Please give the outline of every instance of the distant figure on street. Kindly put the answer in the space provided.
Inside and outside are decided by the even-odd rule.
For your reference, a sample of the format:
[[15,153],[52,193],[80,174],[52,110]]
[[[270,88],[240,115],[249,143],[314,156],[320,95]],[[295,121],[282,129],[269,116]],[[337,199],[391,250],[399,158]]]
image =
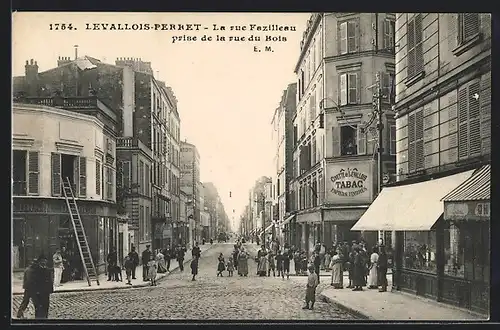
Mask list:
[[63,270],[61,276],[61,282],[59,283],[65,283],[71,280],[71,274],[72,270],[70,266],[69,259],[69,255],[66,246],[62,246],[61,249],[60,253],[63,260]]
[[236,243],[234,246],[234,248],[232,254],[232,256],[231,256],[233,260],[234,268],[237,269],[238,267],[238,256],[240,248]]
[[332,273],[331,276],[331,286],[332,286],[336,289],[342,289],[343,287],[343,274],[342,265],[343,261],[341,256],[338,251],[335,251],[333,256],[330,261],[329,268],[330,268]]
[[355,245],[354,249],[354,253],[353,276],[353,287],[354,285],[353,291],[362,291],[363,289],[362,287],[366,284],[365,282],[366,264],[362,254],[360,252],[360,247],[357,245]]
[[107,266],[108,274],[108,281],[115,281],[116,279],[117,254],[115,249],[113,247],[111,251],[108,255],[107,258],[108,268]]
[[124,261],[124,265],[126,274],[126,281],[127,279],[126,285],[132,285],[131,281],[132,277],[132,274],[133,270],[135,267],[134,263],[131,257],[130,256],[130,252],[129,255],[126,256]]
[[288,244],[286,244],[284,249],[283,256],[283,273],[286,274],[287,278],[288,279],[289,279],[290,269],[290,265],[293,260],[293,254],[291,250],[291,249],[288,248]]
[[62,273],[64,269],[63,260],[60,249],[57,249],[53,256],[53,260],[54,278],[54,290],[56,289],[55,288],[60,286],[61,284]]
[[321,263],[321,259],[319,251],[316,250],[313,254],[313,265],[316,273],[318,277],[318,284],[320,281],[320,273]]
[[267,277],[268,276],[269,278],[272,270],[273,276],[274,277],[276,277],[275,266],[275,254],[272,252],[270,252],[267,257],[268,257],[268,265],[269,265]]
[[309,273],[306,288],[306,295],[305,299],[306,305],[302,308],[305,309],[313,309],[315,301],[316,289],[316,288],[319,284],[318,278],[319,278],[315,272],[314,266],[312,265],[308,267]]
[[174,257],[174,251],[171,250],[169,245],[164,249],[163,253],[164,255],[165,265],[167,272],[170,272],[170,267],[171,259],[175,258]]
[[155,286],[157,285],[156,281],[157,273],[157,263],[154,254],[151,254],[150,259],[150,260],[148,263],[148,277],[151,282],[151,286]]
[[39,267],[38,260],[34,259],[30,265],[26,269],[24,273],[23,282],[23,286],[24,292],[23,299],[19,307],[17,314],[17,318],[24,318],[24,313],[28,306],[31,299],[34,306],[36,306],[36,290],[37,290],[36,286],[35,277]]
[[222,253],[221,252],[218,258],[217,276],[217,277],[221,276],[222,278],[223,274],[222,273],[225,269],[225,261]]
[[130,253],[129,251],[129,256],[133,264],[132,271],[132,279],[136,279],[136,269],[139,264],[139,256],[137,252],[136,251],[134,246],[132,246],[131,251]]
[[282,254],[280,250],[278,250],[275,258],[276,260],[276,267],[278,275],[278,277],[282,277],[283,280],[284,278],[284,273],[283,268],[285,256],[283,255]]
[[378,289],[378,279],[377,275],[379,258],[378,252],[377,254],[378,249],[377,247],[373,247],[373,249],[372,253],[370,257],[370,262],[368,279],[367,283],[368,289]]
[[210,239],[210,243],[212,246],[213,242],[213,239],[211,237]]
[[192,277],[192,281],[193,281],[197,280],[195,278],[198,273],[199,262],[199,258],[195,256],[192,260],[190,265],[191,269]]
[[53,293],[54,284],[51,270],[47,266],[47,259],[44,255],[40,255],[38,259],[38,266],[35,271],[34,282],[33,284],[36,289],[35,296],[35,318],[40,319],[44,319],[48,318],[50,302],[50,294]]
[[268,262],[267,255],[268,253],[266,249],[265,245],[262,245],[260,250],[258,251],[257,258],[258,262],[257,275],[261,276],[262,277],[267,276],[268,266]]
[[179,245],[176,253],[177,255],[177,259],[180,271],[183,272],[184,268],[184,267],[185,249],[180,245]]
[[143,269],[143,280],[144,282],[148,282],[149,281],[148,276],[148,264],[151,258],[151,256],[150,245],[146,245],[146,250],[143,251],[141,260]]
[[198,242],[195,242],[195,244],[192,250],[192,255],[193,257],[196,256],[199,258],[201,257],[201,250],[198,244]]
[[164,273],[167,271],[165,267],[165,261],[163,253],[162,254],[161,250],[158,250],[156,255],[157,267],[157,272],[160,273]]
[[233,276],[234,268],[234,264],[233,259],[232,257],[228,257],[228,262],[227,260],[226,268],[228,272],[228,276],[232,277]]
[[243,276],[248,276],[248,260],[249,256],[243,247],[242,247],[238,255],[238,266],[237,271],[238,269],[238,275]]
[[385,245],[384,247],[383,245],[379,247],[379,252],[378,269],[377,274],[378,280],[379,292],[386,292],[388,284],[387,279],[388,262],[388,258],[385,249]]

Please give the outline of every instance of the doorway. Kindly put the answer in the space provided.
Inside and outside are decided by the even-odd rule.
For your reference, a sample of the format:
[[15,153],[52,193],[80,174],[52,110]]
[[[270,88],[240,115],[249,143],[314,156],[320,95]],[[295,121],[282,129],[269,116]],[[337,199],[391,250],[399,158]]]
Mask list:
[[76,156],[65,154],[61,154],[61,175],[65,183],[68,177],[71,184],[74,194],[77,195],[77,191],[78,165],[78,157]]

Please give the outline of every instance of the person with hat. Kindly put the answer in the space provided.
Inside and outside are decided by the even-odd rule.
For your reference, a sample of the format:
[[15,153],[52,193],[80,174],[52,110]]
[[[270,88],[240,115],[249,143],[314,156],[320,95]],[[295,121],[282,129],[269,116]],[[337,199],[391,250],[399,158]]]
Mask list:
[[54,288],[59,287],[61,284],[62,273],[64,269],[63,260],[60,249],[57,249],[54,254],[53,256],[53,260],[54,280]]
[[379,257],[377,267],[378,267],[377,272],[377,284],[379,288],[379,292],[386,292],[387,290],[388,283],[387,279],[388,261],[387,255],[386,253],[385,246],[381,245],[379,248]]
[[52,272],[47,266],[47,258],[43,254],[38,257],[38,267],[35,268],[34,277],[34,281],[33,286],[35,289],[34,301],[35,309],[35,318],[40,319],[44,319],[48,318],[49,309],[50,301],[50,295],[54,290],[54,286]]
[[23,286],[24,292],[23,299],[19,307],[17,314],[17,318],[23,318],[25,310],[26,310],[29,304],[30,300],[32,300],[34,305],[36,299],[35,295],[36,289],[35,274],[39,265],[38,264],[38,260],[34,259],[30,265],[26,269],[24,273],[23,282]]
[[148,276],[148,264],[151,259],[151,254],[150,245],[146,245],[146,251],[145,249],[142,253],[142,258],[141,258],[143,269],[143,280],[144,282],[148,282],[149,281]]

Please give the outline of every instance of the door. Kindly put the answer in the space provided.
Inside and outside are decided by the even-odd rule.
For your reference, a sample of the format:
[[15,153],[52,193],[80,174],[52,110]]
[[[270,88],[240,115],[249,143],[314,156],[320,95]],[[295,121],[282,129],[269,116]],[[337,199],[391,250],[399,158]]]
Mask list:
[[13,257],[14,268],[27,268],[25,249],[26,245],[26,233],[25,235],[26,220],[23,218],[13,218],[13,248],[18,251]]

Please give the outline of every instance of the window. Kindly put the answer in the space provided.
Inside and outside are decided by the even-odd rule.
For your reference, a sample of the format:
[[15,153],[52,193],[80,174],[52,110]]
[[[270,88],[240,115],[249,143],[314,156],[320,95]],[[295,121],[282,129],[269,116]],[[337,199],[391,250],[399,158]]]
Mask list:
[[312,207],[316,207],[318,202],[318,199],[317,182],[314,177],[311,187],[312,191]]
[[416,14],[413,19],[408,22],[407,43],[408,52],[407,53],[407,74],[409,78],[411,78],[423,72],[424,61],[423,54],[422,41],[423,37],[422,22],[422,18],[421,14]]
[[355,127],[347,126],[342,126],[340,130],[341,132],[341,155],[356,155],[357,153],[357,145],[356,147],[357,138],[356,136],[357,130]]
[[358,73],[346,73],[339,76],[340,82],[339,81],[340,89],[340,105],[357,104],[359,103],[359,86]]
[[359,47],[358,38],[358,27],[356,21],[347,21],[349,22],[344,22],[339,25],[339,39],[340,43],[339,48],[340,54],[343,54],[357,52]]
[[309,114],[310,120],[312,123],[315,119],[316,115],[316,98],[315,91],[312,91],[312,92],[309,99]]
[[150,237],[151,226],[149,206],[146,206],[145,209],[145,216],[144,214],[145,222],[146,222],[145,225],[146,230],[145,231],[145,240],[148,240]]
[[475,156],[480,155],[481,151],[480,113],[480,102],[479,98],[480,86],[479,81],[474,81],[459,89],[458,94],[458,119],[459,123],[458,130],[458,153],[459,159],[463,159]]
[[390,155],[396,155],[396,128],[395,124],[391,124],[390,127],[390,133],[389,131],[390,137],[390,145],[389,147]]
[[300,98],[305,92],[305,74],[303,70],[301,70],[301,75],[300,82],[301,80],[300,89]]
[[106,198],[110,200],[114,199],[113,198],[113,169],[109,167],[106,167]]
[[404,232],[403,267],[407,269],[421,270],[427,272],[436,273],[437,268],[436,265],[436,231],[417,231],[415,232]]
[[85,197],[86,195],[86,182],[87,184],[86,177],[86,158],[84,157],[79,157],[79,196],[81,197]]
[[382,72],[381,75],[382,85],[382,89],[384,98],[383,99],[383,103],[395,104],[395,88],[394,84],[395,80],[395,76],[393,72],[389,73],[386,73]]
[[383,43],[384,50],[392,52],[396,51],[395,50],[395,42],[394,38],[395,32],[395,21],[386,19],[384,22],[383,29],[384,36]]
[[423,110],[419,110],[409,115],[408,122],[408,171],[411,173],[420,170],[424,168],[424,154],[423,131]]
[[139,163],[139,167],[138,171],[139,171],[138,175],[139,181],[139,190],[141,194],[143,194],[145,193],[144,176],[144,162],[141,160]]
[[316,146],[316,136],[314,136],[312,137],[311,148],[311,167],[315,165],[317,163]]
[[12,172],[13,178],[13,195],[38,195],[39,191],[39,156],[38,152],[30,152],[19,150],[13,150],[13,168]]
[[146,228],[144,216],[144,207],[145,206],[141,205],[139,207],[139,223],[140,239],[144,241],[145,239],[146,241],[146,234],[145,236],[146,230]]
[[459,46],[475,38],[479,34],[480,30],[480,19],[478,13],[465,13],[461,14],[458,14],[458,38]]
[[101,194],[101,178],[102,168],[101,161],[97,159],[96,162],[96,194],[99,195]]
[[150,195],[150,166],[146,164],[145,173],[146,177],[145,182],[145,195],[149,197]]

